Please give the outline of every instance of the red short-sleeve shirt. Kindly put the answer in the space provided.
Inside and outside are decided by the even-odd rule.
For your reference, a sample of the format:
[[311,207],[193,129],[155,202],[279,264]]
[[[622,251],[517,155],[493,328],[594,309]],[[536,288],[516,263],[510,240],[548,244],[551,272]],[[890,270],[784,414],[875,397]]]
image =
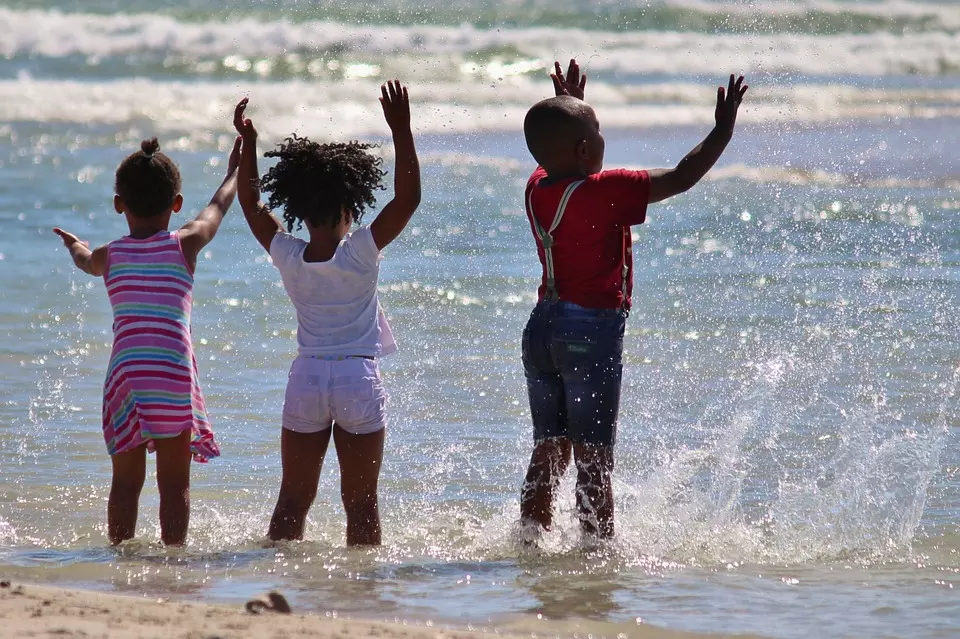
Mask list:
[[[647,172],[620,169],[601,172],[590,176],[572,194],[561,222],[554,232],[553,258],[555,271],[555,285],[560,299],[590,308],[629,308],[632,291],[632,248],[630,226],[644,223],[650,192],[650,180]],[[565,179],[549,184],[540,184],[548,174],[539,166],[529,179],[526,190],[527,214],[536,242],[541,266],[545,263],[544,250],[535,230],[531,216],[536,214],[536,219],[544,229],[550,229],[562,196],[567,186],[578,178]],[[538,293],[541,302],[546,294],[546,268]]]

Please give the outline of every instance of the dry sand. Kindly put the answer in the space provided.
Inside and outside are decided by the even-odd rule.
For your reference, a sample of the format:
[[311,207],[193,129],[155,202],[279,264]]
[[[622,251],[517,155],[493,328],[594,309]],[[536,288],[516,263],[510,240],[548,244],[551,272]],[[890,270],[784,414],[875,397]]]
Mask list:
[[[586,636],[615,638],[621,636],[631,639],[690,639],[703,636],[638,626],[625,633],[622,626],[589,623],[566,623],[555,628],[541,627],[542,622],[519,622],[511,626],[477,631],[433,626],[345,619],[314,615],[286,614],[265,610],[255,615],[242,606],[212,605],[170,600],[160,600],[15,583],[1,582],[0,587],[0,637],[30,637],[136,639],[187,639],[292,638],[307,637],[322,639],[478,639],[502,637],[511,639]],[[718,639],[721,635],[708,635],[712,639]]]

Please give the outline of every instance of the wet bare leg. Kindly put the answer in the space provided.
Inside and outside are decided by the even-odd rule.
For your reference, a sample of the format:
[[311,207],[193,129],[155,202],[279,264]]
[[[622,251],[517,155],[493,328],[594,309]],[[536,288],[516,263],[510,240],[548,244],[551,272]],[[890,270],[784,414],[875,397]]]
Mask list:
[[331,428],[315,433],[299,433],[283,428],[281,438],[282,477],[280,491],[268,532],[269,538],[274,541],[287,540],[299,540],[303,538],[306,515],[315,498],[323,460],[331,437]]
[[543,530],[550,530],[552,522],[554,496],[560,480],[566,471],[571,458],[571,443],[566,437],[560,437],[536,441],[521,494],[521,522],[526,523],[533,522]]
[[585,444],[577,444],[574,448],[574,456],[577,469],[577,488],[576,493],[578,510],[580,514],[581,528],[584,534],[593,535],[603,539],[608,539],[614,537],[614,505],[612,483],[612,474],[614,466],[613,447]]
[[334,424],[334,440],[341,470],[341,496],[346,514],[347,524],[346,540],[348,546],[367,545],[379,545],[381,541],[381,532],[378,505],[378,481],[381,468],[386,429],[367,434],[351,434]]
[[108,534],[111,545],[115,545],[134,537],[138,515],[139,498],[145,481],[146,445],[144,444],[132,450],[111,456],[112,466],[112,481],[108,501]]
[[186,430],[176,437],[168,439],[154,439],[157,467],[157,482],[160,498],[160,506],[159,513],[162,543],[169,546],[180,546],[186,543],[190,511],[190,498],[189,493],[192,456],[190,449],[192,434],[191,430]]

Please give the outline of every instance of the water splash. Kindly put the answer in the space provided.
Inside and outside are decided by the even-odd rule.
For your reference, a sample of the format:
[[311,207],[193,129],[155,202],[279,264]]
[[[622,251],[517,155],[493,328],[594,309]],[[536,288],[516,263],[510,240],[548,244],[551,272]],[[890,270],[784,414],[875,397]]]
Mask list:
[[[712,423],[713,440],[704,447],[685,449],[663,456],[660,464],[638,483],[617,481],[620,553],[655,554],[667,559],[701,565],[735,562],[790,564],[858,557],[868,562],[907,559],[925,507],[928,489],[939,468],[949,417],[955,413],[956,375],[940,389],[940,408],[930,426],[897,424],[879,393],[870,405],[843,407],[830,392],[837,386],[825,383],[845,362],[839,351],[820,351],[801,358],[795,353],[778,354],[756,366],[756,376],[743,384],[739,393],[716,401],[707,409],[698,429]],[[572,501],[565,506],[572,519]]]

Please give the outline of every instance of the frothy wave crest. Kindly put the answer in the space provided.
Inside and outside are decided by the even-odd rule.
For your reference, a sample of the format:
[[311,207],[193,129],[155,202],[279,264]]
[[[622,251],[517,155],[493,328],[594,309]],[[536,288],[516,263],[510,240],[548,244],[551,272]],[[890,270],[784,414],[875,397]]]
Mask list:
[[[166,135],[184,136],[182,147],[220,145],[220,137],[231,134],[230,117],[234,103],[245,94],[251,96],[251,115],[261,128],[265,141],[276,141],[294,131],[324,140],[389,135],[376,99],[379,82],[369,79],[346,82],[300,82],[231,84],[215,82],[160,82],[143,79],[90,82],[32,79],[26,76],[0,82],[0,121],[46,123],[72,123],[126,127],[134,137],[143,129]],[[788,122],[837,122],[904,117],[919,118],[960,117],[960,90],[863,90],[833,84],[810,91],[803,87],[758,89],[741,111],[740,122],[756,124]],[[460,84],[440,82],[411,85],[411,95],[416,104],[414,124],[419,134],[517,131],[531,102],[545,95],[544,82],[530,78],[515,78],[466,93]],[[590,101],[598,108],[605,128],[641,128],[645,127],[713,124],[713,87],[688,84],[673,84],[620,87],[598,83],[591,85]]]
[[960,73],[960,32],[941,30],[895,32],[810,34],[784,32],[728,34],[667,31],[606,31],[553,27],[482,28],[477,26],[387,25],[358,26],[346,22],[239,19],[235,21],[186,22],[171,16],[152,14],[67,14],[54,11],[0,9],[0,55],[9,59],[32,58],[81,59],[72,63],[95,68],[113,59],[130,68],[189,71],[204,74],[247,74],[260,77],[336,77],[350,73],[351,64],[367,64],[367,68],[352,70],[373,76],[405,70],[423,72],[423,64],[429,65],[432,78],[439,71],[446,77],[464,76],[464,68],[474,64],[491,76],[505,72],[504,64],[524,63],[512,73],[538,72],[560,52],[589,59],[592,73],[641,73],[700,74],[736,69],[748,72],[795,73],[810,75],[955,75]]

